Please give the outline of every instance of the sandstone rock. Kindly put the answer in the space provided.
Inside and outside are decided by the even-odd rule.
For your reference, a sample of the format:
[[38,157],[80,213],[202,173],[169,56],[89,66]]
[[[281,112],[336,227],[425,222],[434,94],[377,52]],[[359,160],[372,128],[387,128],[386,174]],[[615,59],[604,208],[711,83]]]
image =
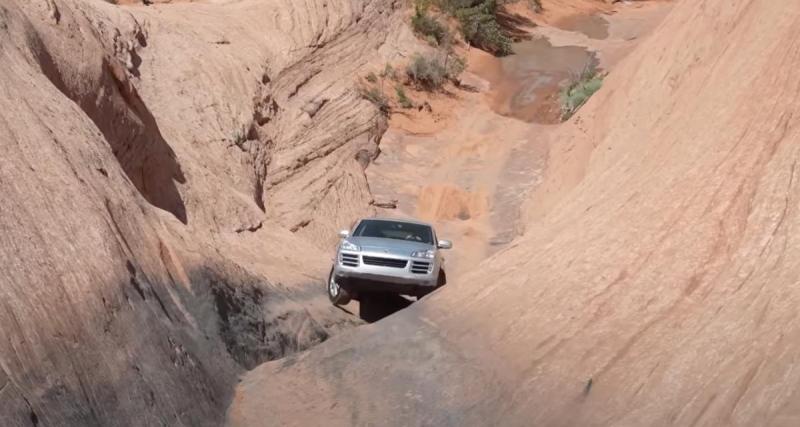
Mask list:
[[398,200],[396,199],[374,199],[371,204],[376,207],[384,209],[396,209],[397,207]]
[[759,425],[794,425],[800,417],[797,308],[800,303],[800,233],[800,200],[797,80],[800,2],[700,0],[677,3],[669,18],[608,76],[604,86],[566,127],[547,137],[552,141],[546,178],[527,206],[526,234],[475,268],[474,272],[403,312],[343,339],[331,339],[309,354],[263,365],[245,377],[229,419],[232,425],[256,425],[268,416],[273,425],[325,424],[330,425]]
[[[160,5],[122,8],[108,3],[73,0],[0,1],[0,257],[0,425],[220,425],[238,374],[264,361],[302,350],[357,322],[325,301],[323,282],[329,266],[327,254],[287,230],[296,221],[308,224],[299,234],[333,229],[348,216],[368,212],[370,196],[356,152],[375,152],[383,124],[372,106],[357,97],[349,79],[365,63],[382,60],[378,50],[401,23],[394,1],[296,3],[287,1]],[[300,109],[316,99],[330,99],[310,117]],[[215,44],[224,36],[231,44]]]

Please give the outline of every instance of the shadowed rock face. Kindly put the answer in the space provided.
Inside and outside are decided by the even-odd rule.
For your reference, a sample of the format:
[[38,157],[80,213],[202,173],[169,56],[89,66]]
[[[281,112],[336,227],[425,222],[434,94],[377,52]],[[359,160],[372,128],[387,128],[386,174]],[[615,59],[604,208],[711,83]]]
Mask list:
[[[800,274],[798,146],[798,44],[800,5],[760,0],[734,2],[706,0],[679,3],[661,26],[610,74],[603,88],[566,127],[553,134],[547,174],[527,206],[525,235],[477,267],[474,272],[406,311],[344,337],[333,338],[308,354],[265,365],[247,375],[228,419],[234,425],[256,425],[265,402],[271,402],[270,420],[276,425],[303,425],[325,420],[326,425],[406,425],[410,419],[434,425],[796,425],[800,417],[796,361],[800,353],[797,278]],[[268,377],[269,389],[282,391],[260,394]]]
[[[106,3],[71,0],[0,1],[0,253],[0,425],[219,425],[239,374],[262,362],[302,350],[358,322],[327,304],[322,291],[327,259],[319,249],[287,231],[297,221],[313,229],[336,228],[337,218],[324,216],[339,203],[351,207],[347,213],[368,211],[369,194],[356,152],[374,152],[382,124],[373,106],[355,96],[350,78],[355,67],[377,60],[396,18],[391,2],[316,2],[298,10],[292,2],[241,2],[230,5],[198,5],[198,19],[187,23],[185,5],[126,9]],[[281,215],[282,205],[306,205],[299,221]],[[302,110],[312,100],[318,108]],[[327,73],[306,75],[311,68]]]
[[[151,112],[140,97],[122,62],[106,53],[101,42],[93,32],[82,32],[92,26],[85,15],[67,8],[58,9],[58,19],[52,18],[61,27],[59,33],[73,35],[60,47],[47,46],[38,32],[30,31],[30,50],[44,75],[67,97],[78,105],[103,135],[126,175],[148,202],[171,213],[183,223],[187,222],[186,210],[175,184],[185,184],[185,179],[173,152],[163,137]],[[79,62],[67,57],[77,51],[101,53],[97,55],[82,55]],[[145,44],[144,37],[139,30],[137,44]]]

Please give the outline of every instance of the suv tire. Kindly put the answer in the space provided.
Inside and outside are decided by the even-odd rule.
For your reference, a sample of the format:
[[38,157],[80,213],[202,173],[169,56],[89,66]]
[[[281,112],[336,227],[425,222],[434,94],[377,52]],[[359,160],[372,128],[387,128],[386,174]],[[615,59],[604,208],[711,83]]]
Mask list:
[[333,267],[329,274],[328,281],[326,286],[329,299],[335,305],[345,305],[349,303],[351,299],[350,294],[336,282]]

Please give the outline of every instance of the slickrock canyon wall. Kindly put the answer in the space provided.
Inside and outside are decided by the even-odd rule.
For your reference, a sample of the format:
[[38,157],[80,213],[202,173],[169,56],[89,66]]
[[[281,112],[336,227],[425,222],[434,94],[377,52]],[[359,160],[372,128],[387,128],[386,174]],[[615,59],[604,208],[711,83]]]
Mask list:
[[800,4],[791,2],[699,0],[679,2],[662,25],[611,73],[602,89],[569,124],[552,134],[547,175],[528,203],[525,235],[437,294],[384,321],[318,346],[314,351],[263,365],[247,375],[228,419],[232,425],[256,425],[267,401],[272,425],[302,425],[325,420],[326,425],[792,425],[800,423],[798,306],[800,302],[800,204],[798,111]]
[[219,425],[239,374],[261,362],[303,349],[355,323],[352,317],[330,307],[320,289],[328,264],[327,239],[344,219],[372,211],[363,169],[374,155],[386,120],[355,91],[354,76],[361,66],[390,60],[410,36],[399,16],[397,1],[244,1],[225,4],[180,4],[145,7],[122,7],[99,1],[59,0],[1,0],[0,5],[0,337],[0,425]]

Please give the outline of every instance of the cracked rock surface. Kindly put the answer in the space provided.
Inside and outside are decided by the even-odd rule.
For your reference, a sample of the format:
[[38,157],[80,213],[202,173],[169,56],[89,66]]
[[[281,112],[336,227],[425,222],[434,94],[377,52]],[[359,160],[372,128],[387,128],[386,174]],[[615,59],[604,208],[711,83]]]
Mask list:
[[1,0],[0,9],[0,267],[0,425],[220,425],[238,375],[260,363],[305,349],[360,322],[329,305],[322,290],[329,266],[329,246],[343,218],[371,212],[371,197],[357,152],[375,153],[385,121],[372,105],[358,97],[351,78],[362,66],[387,60],[398,52],[408,34],[401,30],[396,1],[254,1],[133,6],[79,0]]

